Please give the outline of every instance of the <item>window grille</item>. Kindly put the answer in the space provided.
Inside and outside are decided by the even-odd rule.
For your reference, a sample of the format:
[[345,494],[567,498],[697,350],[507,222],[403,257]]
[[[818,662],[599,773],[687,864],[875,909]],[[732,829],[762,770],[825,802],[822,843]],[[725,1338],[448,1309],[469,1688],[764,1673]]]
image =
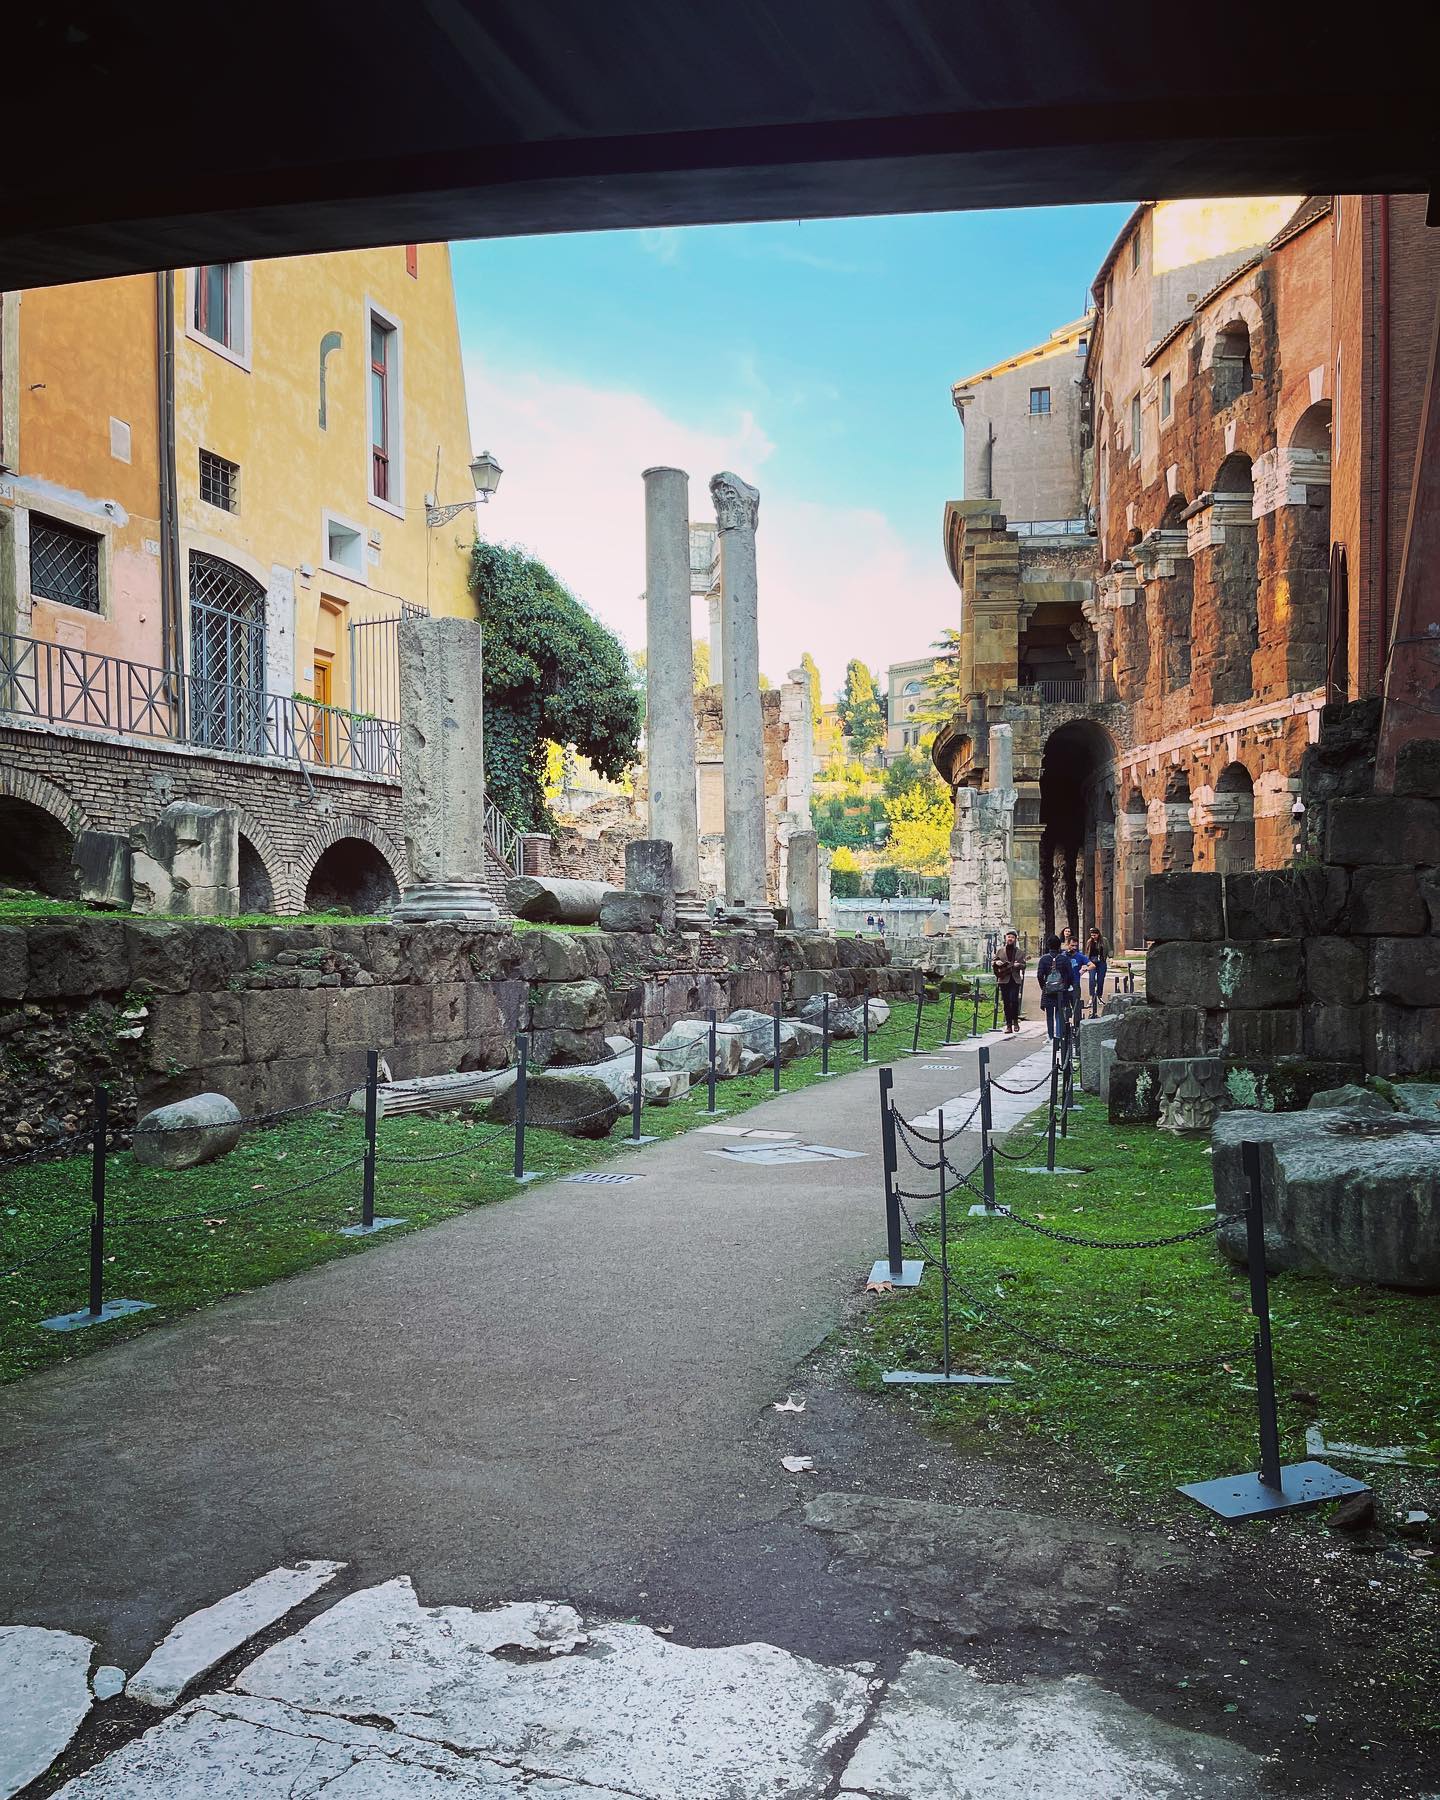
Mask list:
[[93,534],[32,514],[30,525],[30,590],[34,596],[98,613],[100,609],[99,574],[99,538]]
[[238,512],[239,490],[239,465],[203,448],[199,452],[199,488],[201,501],[232,513]]
[[191,735],[195,744],[246,754],[261,754],[265,747],[265,591],[240,569],[218,558],[192,551],[190,557],[191,688]]

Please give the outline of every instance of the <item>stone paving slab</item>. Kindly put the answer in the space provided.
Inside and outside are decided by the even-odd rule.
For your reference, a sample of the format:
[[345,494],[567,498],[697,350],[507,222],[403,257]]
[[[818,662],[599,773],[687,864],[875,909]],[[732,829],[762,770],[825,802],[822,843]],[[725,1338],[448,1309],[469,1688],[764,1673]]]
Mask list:
[[64,1631],[22,1626],[0,1627],[0,1796],[12,1796],[45,1770],[68,1745],[88,1713],[92,1701],[88,1673],[94,1646],[89,1639]]

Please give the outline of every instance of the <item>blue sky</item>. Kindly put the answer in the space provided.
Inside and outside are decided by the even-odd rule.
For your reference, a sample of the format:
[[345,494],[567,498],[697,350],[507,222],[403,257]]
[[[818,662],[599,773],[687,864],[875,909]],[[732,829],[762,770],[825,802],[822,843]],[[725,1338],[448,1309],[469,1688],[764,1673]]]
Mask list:
[[643,642],[643,466],[666,461],[690,470],[692,517],[713,517],[705,484],[718,467],[731,467],[761,488],[760,558],[762,663],[777,682],[808,647],[833,691],[851,654],[878,665],[919,654],[959,612],[939,545],[944,502],[961,494],[962,433],[948,396],[951,382],[1034,342],[1083,311],[1089,282],[1131,208],[1107,206],[493,240],[454,246],[454,266],[473,435],[507,470],[497,498],[480,520],[487,535],[528,544],[635,648]]

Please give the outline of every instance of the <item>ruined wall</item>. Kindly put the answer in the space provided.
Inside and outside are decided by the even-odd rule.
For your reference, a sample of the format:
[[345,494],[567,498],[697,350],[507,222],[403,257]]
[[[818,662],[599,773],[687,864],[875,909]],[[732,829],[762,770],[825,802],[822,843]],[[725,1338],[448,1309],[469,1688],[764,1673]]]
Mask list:
[[604,1055],[603,1036],[641,1015],[647,1041],[655,1042],[677,1019],[801,998],[829,987],[842,994],[909,992],[909,973],[888,968],[886,947],[876,942],[739,931],[710,934],[495,932],[464,926],[301,926],[235,930],[216,925],[77,919],[0,926],[0,1153],[31,1147],[82,1127],[94,1084],[109,1085],[117,1128],[126,1130],[141,1109],[210,1089],[229,1095],[247,1116],[311,1102],[363,1084],[367,1050],[381,1051],[396,1078],[508,1064],[517,1030],[533,1027],[538,1060],[577,1061]]

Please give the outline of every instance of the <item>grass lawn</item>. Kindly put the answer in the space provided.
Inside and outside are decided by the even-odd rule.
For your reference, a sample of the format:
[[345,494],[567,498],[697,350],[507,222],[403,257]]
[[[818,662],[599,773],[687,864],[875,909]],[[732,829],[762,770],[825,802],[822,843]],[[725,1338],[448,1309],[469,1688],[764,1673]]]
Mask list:
[[[513,1131],[454,1114],[399,1118],[380,1122],[376,1215],[402,1214],[407,1223],[367,1240],[340,1237],[337,1228],[359,1218],[363,1125],[358,1114],[319,1111],[246,1136],[230,1156],[195,1170],[170,1172],[140,1168],[126,1151],[107,1158],[106,1296],[149,1301],[154,1310],[68,1334],[43,1330],[37,1321],[86,1304],[90,1172],[88,1156],[0,1170],[0,1271],[8,1270],[65,1237],[55,1255],[0,1280],[0,1382],[99,1349],[178,1314],[342,1255],[364,1254],[372,1245],[512,1194]],[[536,1131],[527,1138],[527,1165],[548,1174],[563,1174],[603,1162],[620,1151],[629,1129],[627,1116],[600,1143]],[[707,1123],[704,1081],[676,1106],[645,1108],[643,1130],[665,1139]],[[773,1096],[772,1071],[719,1084],[716,1102],[731,1117]],[[871,1039],[872,1062],[894,1056],[912,1043],[914,1007],[902,1003]],[[800,1089],[819,1079],[819,1055],[794,1061],[780,1072],[782,1092]],[[942,1041],[947,1009],[931,1001],[924,1014],[922,1048]],[[848,1041],[832,1045],[832,1070],[857,1067],[861,1046]],[[385,1163],[386,1156],[435,1156],[443,1159],[411,1165]],[[319,1176],[315,1186],[271,1202],[269,1195]]]
[[381,914],[364,915],[347,912],[316,912],[287,915],[241,914],[194,918],[95,907],[78,900],[54,898],[16,890],[0,890],[0,923],[9,920],[41,920],[74,917],[127,920],[153,924],[190,923],[212,923],[234,928],[306,925],[351,925],[386,922]]
[[[998,1433],[1018,1432],[1062,1443],[1096,1461],[1135,1495],[1256,1467],[1257,1443],[1248,1276],[1222,1260],[1209,1237],[1152,1251],[1098,1250],[1061,1245],[1010,1223],[966,1217],[972,1195],[962,1190],[951,1212],[951,1350],[955,1369],[1012,1376],[1011,1387],[905,1390],[958,1445],[995,1450]],[[1271,1281],[1271,1301],[1283,1458],[1305,1459],[1305,1426],[1318,1417],[1332,1441],[1421,1446],[1440,1457],[1440,1299],[1285,1275]],[[1096,1238],[1134,1239],[1184,1232],[1214,1215],[1195,1210],[1213,1200],[1208,1145],[1146,1127],[1110,1126],[1096,1098],[1086,1095],[1056,1161],[1088,1171],[1074,1176],[1029,1175],[997,1158],[997,1200],[1055,1230]],[[885,1295],[870,1305],[852,1340],[859,1383],[878,1392],[883,1369],[939,1369],[942,1350],[938,1226],[916,1222],[928,1262],[921,1289]],[[1196,1374],[1096,1368],[1066,1351],[1154,1363],[1186,1361],[1229,1350],[1228,1366]],[[932,1193],[935,1175],[915,1169],[901,1152],[903,1187]],[[1008,1320],[1065,1349],[1044,1350],[1003,1328]]]

